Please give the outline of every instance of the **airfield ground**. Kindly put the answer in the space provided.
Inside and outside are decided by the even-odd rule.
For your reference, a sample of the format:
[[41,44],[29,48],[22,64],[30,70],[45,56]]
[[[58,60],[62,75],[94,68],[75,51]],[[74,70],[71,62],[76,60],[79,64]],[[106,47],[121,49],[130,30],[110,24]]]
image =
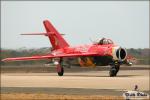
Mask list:
[[77,99],[86,99],[84,100],[91,99],[96,100],[103,99],[110,99],[114,100],[119,99],[117,100],[123,99],[122,95],[125,91],[132,90],[133,90],[135,85],[138,85],[140,91],[143,91],[150,94],[149,79],[150,70],[149,69],[149,65],[136,65],[132,66],[122,66],[117,76],[118,77],[109,77],[108,72],[109,74],[109,67],[99,67],[92,69],[94,68],[82,68],[74,67],[70,69],[66,68],[65,67],[65,72],[64,76],[60,77],[54,72],[55,68],[46,67],[34,66],[2,66],[1,69],[1,99],[4,100],[30,100],[53,99],[51,100],[58,99],[68,100],[72,99],[76,100]]

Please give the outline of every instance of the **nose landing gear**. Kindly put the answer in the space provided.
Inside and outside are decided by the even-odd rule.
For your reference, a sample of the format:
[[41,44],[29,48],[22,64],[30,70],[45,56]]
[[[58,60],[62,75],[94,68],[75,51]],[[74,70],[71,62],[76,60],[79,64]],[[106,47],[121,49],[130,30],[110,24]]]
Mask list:
[[109,73],[110,77],[112,77],[116,76],[120,68],[120,64],[116,63],[111,65]]

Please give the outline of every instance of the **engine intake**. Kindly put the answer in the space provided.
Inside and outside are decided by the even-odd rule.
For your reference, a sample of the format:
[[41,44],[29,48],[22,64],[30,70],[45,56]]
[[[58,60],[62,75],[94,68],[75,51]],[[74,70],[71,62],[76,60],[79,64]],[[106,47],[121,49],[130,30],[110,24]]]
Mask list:
[[116,48],[112,48],[114,49],[113,52],[113,59],[116,60],[121,60],[122,61],[126,59],[127,53],[126,49],[125,48],[117,47]]

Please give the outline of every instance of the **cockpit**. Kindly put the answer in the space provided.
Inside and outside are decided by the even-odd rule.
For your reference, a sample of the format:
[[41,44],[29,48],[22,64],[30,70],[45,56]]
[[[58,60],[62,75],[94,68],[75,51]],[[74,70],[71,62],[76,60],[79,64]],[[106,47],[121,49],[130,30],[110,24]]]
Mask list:
[[113,44],[113,41],[110,39],[103,38],[96,44],[101,45]]

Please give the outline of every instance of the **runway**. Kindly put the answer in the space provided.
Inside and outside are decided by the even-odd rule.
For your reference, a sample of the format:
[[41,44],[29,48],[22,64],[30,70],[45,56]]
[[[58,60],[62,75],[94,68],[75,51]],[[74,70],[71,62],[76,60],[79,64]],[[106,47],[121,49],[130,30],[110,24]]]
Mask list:
[[129,70],[125,69],[127,70],[120,70],[117,76],[118,77],[109,77],[109,71],[107,70],[99,71],[91,70],[93,71],[76,72],[70,73],[72,72],[66,72],[62,77],[56,75],[58,74],[53,72],[49,73],[1,73],[1,92],[2,94],[15,93],[26,93],[31,94],[36,93],[34,94],[41,93],[47,94],[72,95],[90,95],[117,96],[122,96],[122,94],[126,91],[130,90],[134,90],[134,85],[138,85],[139,90],[144,92],[149,93],[149,71],[148,69],[136,70]]
[[65,75],[61,77],[56,75],[58,74],[56,73],[5,73],[1,74],[1,86],[4,87],[46,87],[69,88],[80,88],[99,89],[113,89],[130,90],[134,89],[134,85],[138,85],[141,91],[142,90],[149,90],[149,71],[147,70],[130,70],[132,71],[127,70],[123,70],[118,73],[117,77],[109,77],[108,75],[108,71],[93,71],[73,73],[65,73]]

